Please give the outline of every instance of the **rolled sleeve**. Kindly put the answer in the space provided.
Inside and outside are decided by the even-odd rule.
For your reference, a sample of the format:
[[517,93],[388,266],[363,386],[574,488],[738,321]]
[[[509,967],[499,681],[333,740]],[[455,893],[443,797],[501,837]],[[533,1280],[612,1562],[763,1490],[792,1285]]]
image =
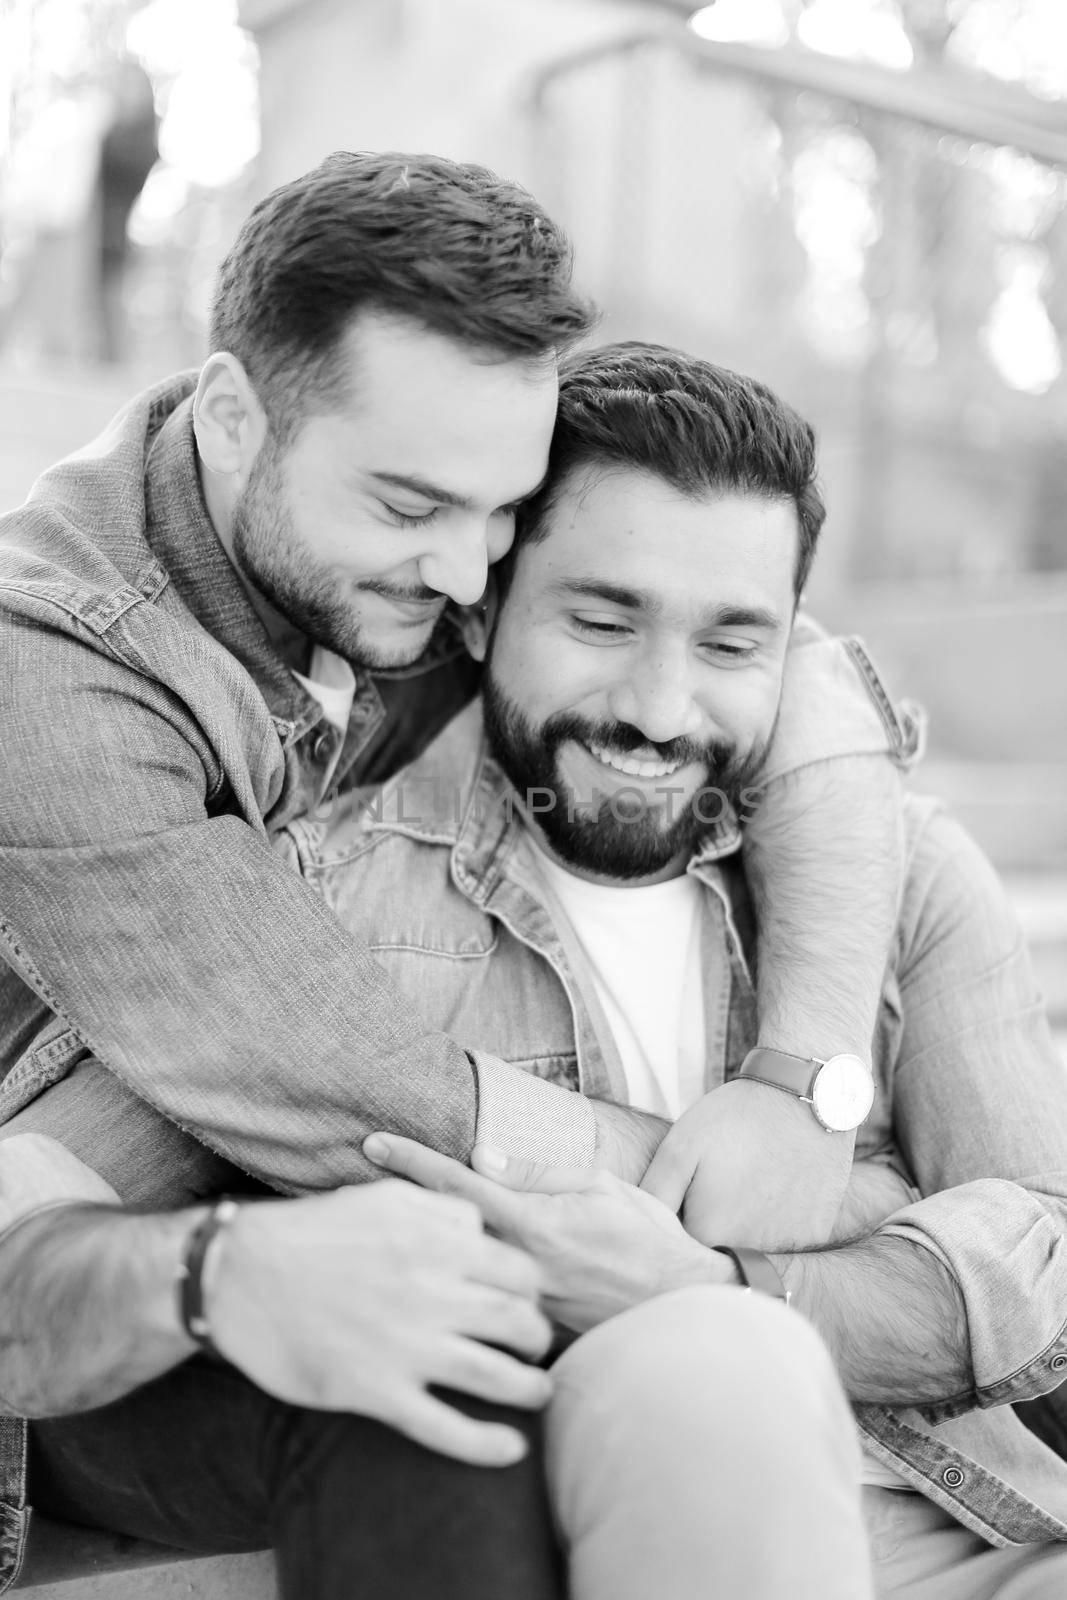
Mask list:
[[[1059,1386],[1067,1373],[1067,1246],[1064,1239],[1064,1202],[1044,1201],[1039,1193],[1013,1182],[993,1179],[960,1186],[907,1208],[883,1226],[882,1233],[903,1238],[932,1251],[955,1278],[963,1298],[969,1331],[974,1390],[971,1402],[986,1407],[1030,1399]],[[939,1421],[966,1408],[965,1404],[925,1409]]]
[[470,1052],[478,1084],[477,1143],[496,1146],[511,1157],[529,1159],[553,1165],[587,1169],[593,1165],[597,1134],[595,1114],[589,1102],[580,1094],[555,1086],[482,1052]]
[[787,656],[778,721],[763,773],[765,783],[812,764],[846,755],[886,754],[904,769],[921,758],[925,735],[925,713],[912,701],[893,702],[864,644],[857,638],[830,638],[808,617],[800,617],[795,625]]

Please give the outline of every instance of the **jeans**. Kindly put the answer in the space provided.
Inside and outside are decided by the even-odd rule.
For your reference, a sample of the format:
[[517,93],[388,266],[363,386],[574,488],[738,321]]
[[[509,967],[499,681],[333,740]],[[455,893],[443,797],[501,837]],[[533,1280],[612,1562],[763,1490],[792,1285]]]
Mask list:
[[[198,1357],[112,1405],[78,1416],[34,1422],[30,1428],[30,1497],[36,1509],[48,1516],[134,1535],[201,1553],[231,1553],[274,1546],[282,1600],[501,1600],[562,1600],[564,1591],[542,1476],[539,1419],[509,1412],[505,1420],[522,1429],[532,1445],[526,1459],[507,1469],[472,1468],[423,1448],[369,1418],[306,1410],[274,1400],[225,1364]],[[499,1408],[448,1396],[472,1416],[500,1415]]]

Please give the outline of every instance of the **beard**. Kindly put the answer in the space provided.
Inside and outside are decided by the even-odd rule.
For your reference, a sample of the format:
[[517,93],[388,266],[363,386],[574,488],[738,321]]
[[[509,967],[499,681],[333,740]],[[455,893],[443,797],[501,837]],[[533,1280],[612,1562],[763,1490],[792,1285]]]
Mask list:
[[235,505],[232,520],[233,556],[247,580],[304,636],[358,666],[375,672],[412,664],[428,649],[429,637],[420,634],[416,645],[385,650],[372,642],[358,618],[355,596],[362,589],[394,594],[397,587],[371,582],[347,585],[331,567],[317,563],[297,533],[289,507],[278,447],[269,438],[257,454],[247,481]]
[[[676,860],[690,858],[728,804],[739,810],[742,792],[758,777],[770,737],[744,752],[724,740],[703,744],[682,738],[655,745],[634,726],[608,720],[595,722],[572,713],[556,713],[536,729],[518,706],[504,694],[488,670],[483,688],[484,722],[490,749],[529,815],[533,817],[556,855],[566,864],[597,876],[629,881],[661,873]],[[620,755],[654,751],[662,762],[703,765],[705,778],[680,806],[673,806],[679,791],[671,790],[669,777],[647,798],[644,789],[615,786],[613,791],[595,794],[589,805],[579,805],[560,775],[559,757],[562,746],[572,741]]]

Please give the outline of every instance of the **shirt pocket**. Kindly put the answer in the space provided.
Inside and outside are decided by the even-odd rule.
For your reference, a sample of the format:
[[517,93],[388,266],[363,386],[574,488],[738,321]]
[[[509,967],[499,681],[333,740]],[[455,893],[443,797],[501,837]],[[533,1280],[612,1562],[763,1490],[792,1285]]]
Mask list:
[[64,1019],[53,1017],[31,1044],[16,1060],[0,1084],[0,1123],[7,1122],[46,1090],[67,1076],[76,1064],[90,1055],[90,1051]]

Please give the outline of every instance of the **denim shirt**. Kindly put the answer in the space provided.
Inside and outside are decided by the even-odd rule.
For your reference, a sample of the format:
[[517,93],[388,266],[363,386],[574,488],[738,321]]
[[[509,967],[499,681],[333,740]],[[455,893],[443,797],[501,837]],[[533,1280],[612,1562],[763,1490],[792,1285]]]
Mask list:
[[[880,1229],[934,1252],[963,1290],[973,1378],[966,1391],[919,1408],[855,1407],[868,1449],[994,1545],[1067,1539],[1067,1466],[1027,1430],[1010,1406],[1058,1387],[1067,1366],[1067,1077],[1049,1030],[1017,924],[993,871],[968,836],[933,800],[906,802],[907,876],[875,1041],[876,1102],[856,1141],[858,1158],[894,1154],[926,1197],[897,1211]],[[328,821],[297,821],[278,845],[345,924],[356,930],[401,989],[418,998],[423,1017],[473,1049],[487,1049],[543,1079],[625,1101],[625,1078],[575,939],[552,913],[544,878],[532,866],[528,834],[506,783],[484,746],[476,702],[409,768],[377,794],[347,797]],[[736,1074],[757,1028],[750,970],[754,922],[732,823],[723,820],[706,839],[687,870],[705,885],[704,950],[707,1090]]]

